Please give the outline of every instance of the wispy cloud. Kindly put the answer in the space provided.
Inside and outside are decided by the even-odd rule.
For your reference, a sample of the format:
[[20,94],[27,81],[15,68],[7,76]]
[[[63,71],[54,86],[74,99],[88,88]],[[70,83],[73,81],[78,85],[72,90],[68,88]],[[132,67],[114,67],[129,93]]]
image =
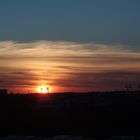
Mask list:
[[39,80],[43,79],[47,81],[49,85],[67,88],[68,91],[74,90],[74,88],[80,89],[82,88],[86,88],[86,90],[91,90],[114,89],[128,82],[136,83],[140,83],[138,76],[140,71],[140,49],[131,49],[131,46],[127,46],[122,44],[108,44],[86,43],[82,43],[61,41],[50,41],[40,40],[42,41],[27,42],[5,41],[0,41],[0,86],[5,87],[11,87],[13,91],[13,89],[20,89],[24,86],[24,89],[29,89],[36,85]]

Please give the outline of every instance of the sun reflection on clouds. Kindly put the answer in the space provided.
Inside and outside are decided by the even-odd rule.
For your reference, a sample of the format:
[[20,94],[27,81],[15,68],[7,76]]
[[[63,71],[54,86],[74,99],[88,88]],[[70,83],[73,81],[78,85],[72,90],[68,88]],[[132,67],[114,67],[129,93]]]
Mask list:
[[[8,87],[11,91],[22,92],[36,92],[35,87],[40,86],[46,86],[50,87],[50,92],[73,91],[80,90],[85,91],[104,88],[104,85],[110,89],[115,88],[115,80],[121,82],[117,85],[122,85],[126,82],[121,78],[115,77],[115,75],[123,77],[123,76],[131,81],[136,81],[136,83],[140,83],[139,79],[140,65],[139,66],[140,58],[140,50],[130,50],[130,47],[127,48],[126,45],[108,44],[84,43],[69,42],[57,41],[56,42],[50,41],[45,41],[41,40],[43,41],[38,41],[23,43],[12,41],[0,41],[0,87]],[[43,78],[45,80],[39,80]]]

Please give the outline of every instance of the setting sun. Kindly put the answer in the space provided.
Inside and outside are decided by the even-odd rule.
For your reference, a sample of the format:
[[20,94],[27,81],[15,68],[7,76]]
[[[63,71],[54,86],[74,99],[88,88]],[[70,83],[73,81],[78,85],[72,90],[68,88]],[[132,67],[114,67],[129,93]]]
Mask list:
[[49,93],[49,87],[45,86],[40,86],[37,88],[37,92],[42,94],[46,94]]

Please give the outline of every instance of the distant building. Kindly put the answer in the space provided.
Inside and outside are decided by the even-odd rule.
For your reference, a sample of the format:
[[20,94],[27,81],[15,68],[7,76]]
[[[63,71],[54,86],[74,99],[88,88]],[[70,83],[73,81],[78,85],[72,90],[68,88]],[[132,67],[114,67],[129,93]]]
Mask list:
[[0,89],[0,95],[7,95],[7,89]]

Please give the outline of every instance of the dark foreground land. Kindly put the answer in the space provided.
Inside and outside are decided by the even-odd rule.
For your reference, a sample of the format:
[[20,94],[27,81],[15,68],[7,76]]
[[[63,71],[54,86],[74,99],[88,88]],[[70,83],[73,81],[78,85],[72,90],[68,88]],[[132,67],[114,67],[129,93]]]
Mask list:
[[140,135],[140,91],[134,92],[126,92],[104,93],[94,93],[76,94],[72,93],[66,94],[60,94],[38,95],[6,95],[0,96],[0,136],[9,135],[18,135],[49,136],[63,135],[82,136],[108,136],[115,135],[113,136],[128,135]]

